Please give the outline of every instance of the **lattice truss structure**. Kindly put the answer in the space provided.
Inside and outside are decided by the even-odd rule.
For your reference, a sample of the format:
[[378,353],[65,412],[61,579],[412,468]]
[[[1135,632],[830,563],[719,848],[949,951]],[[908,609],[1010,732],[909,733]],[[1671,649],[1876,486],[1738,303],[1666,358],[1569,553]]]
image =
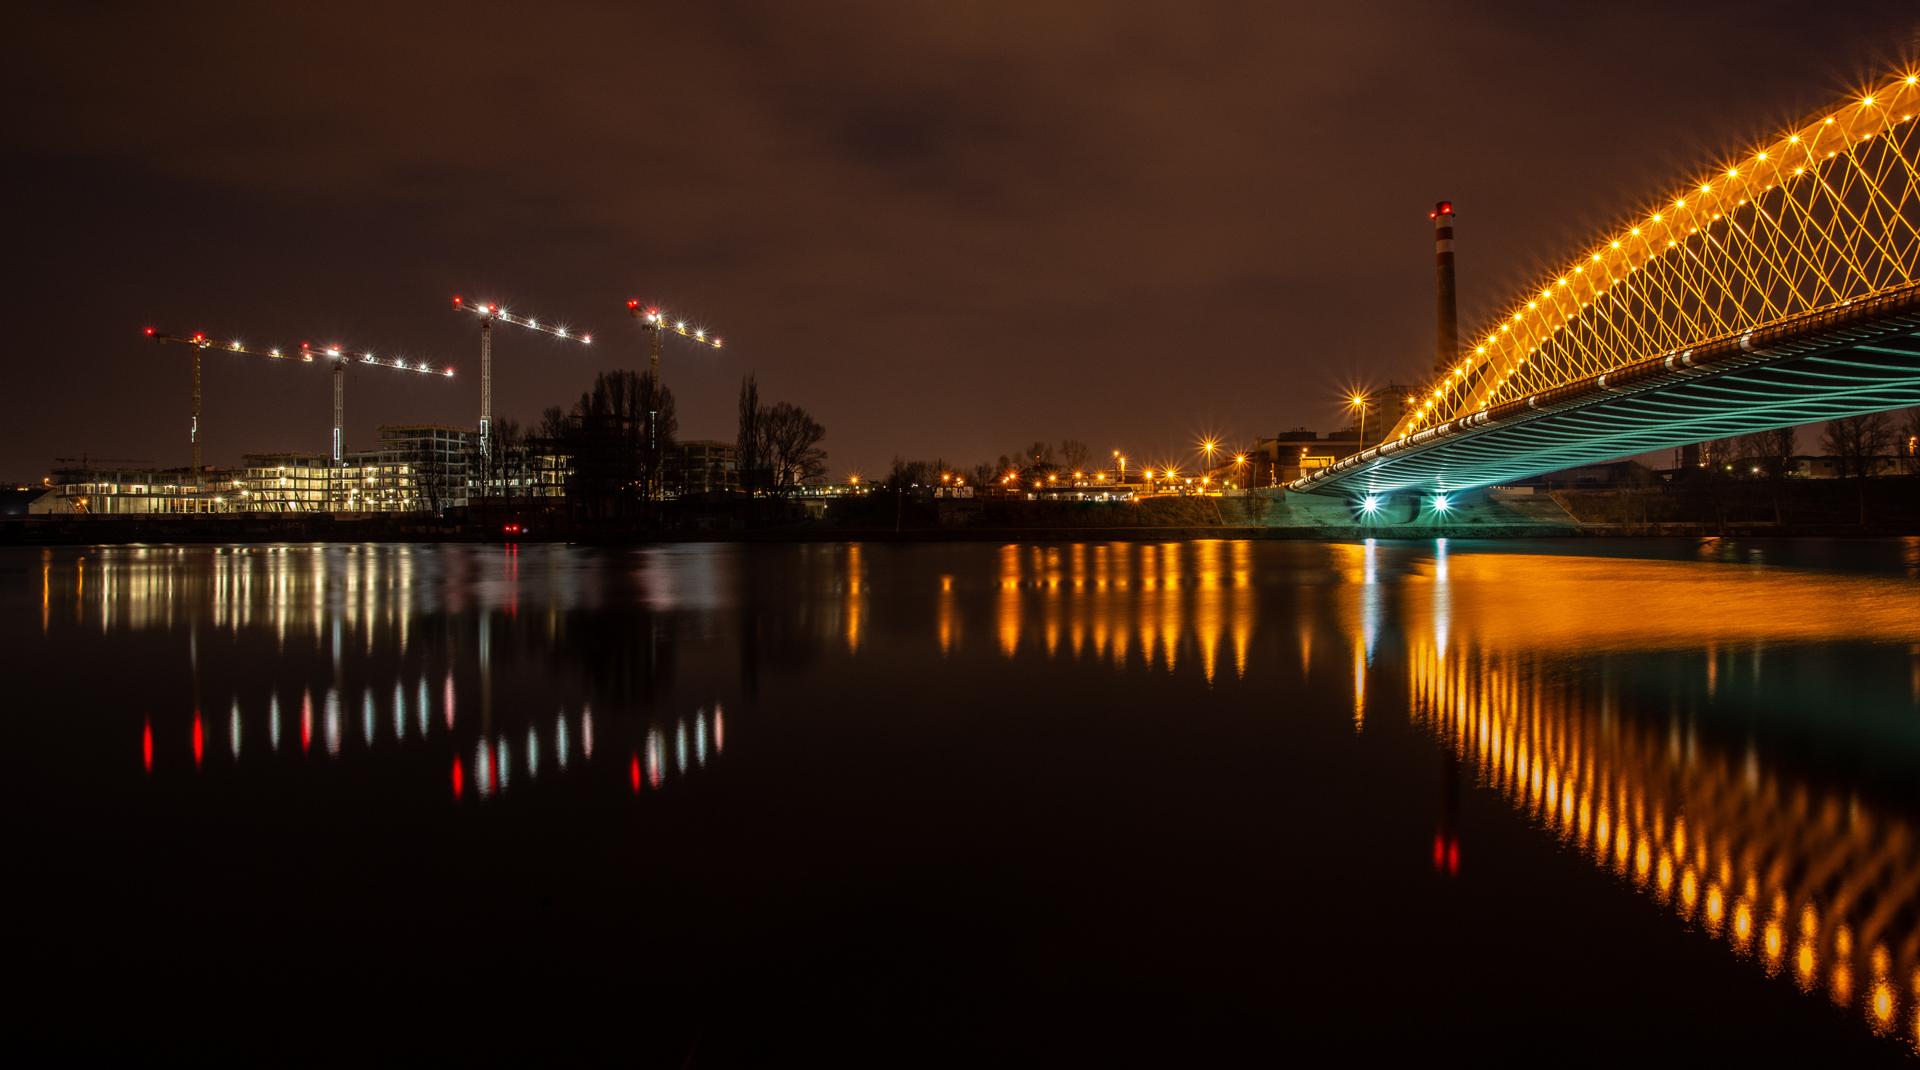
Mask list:
[[1920,127],[1920,76],[1905,75],[1843,103],[1686,187],[1603,237],[1579,258],[1548,277],[1472,340],[1453,371],[1431,384],[1387,438],[1391,442],[1519,400],[1689,347],[1702,346],[1793,317],[1912,287],[1920,270]]

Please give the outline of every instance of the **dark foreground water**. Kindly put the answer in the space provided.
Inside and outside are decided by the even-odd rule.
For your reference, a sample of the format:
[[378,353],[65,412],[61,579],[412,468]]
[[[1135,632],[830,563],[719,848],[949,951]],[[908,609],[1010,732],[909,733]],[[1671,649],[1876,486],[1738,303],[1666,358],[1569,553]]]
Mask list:
[[1457,1061],[1906,1060],[1920,1040],[1920,543],[1441,543],[567,547],[271,546],[0,551],[0,649],[5,649],[9,1035],[20,1050],[413,1061],[604,1052],[635,1063],[1278,1060],[1305,1050]]

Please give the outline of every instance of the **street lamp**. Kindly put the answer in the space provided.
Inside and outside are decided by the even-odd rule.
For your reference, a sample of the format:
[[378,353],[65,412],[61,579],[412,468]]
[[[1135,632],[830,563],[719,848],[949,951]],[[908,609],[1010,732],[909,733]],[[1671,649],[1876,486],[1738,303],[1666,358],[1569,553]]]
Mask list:
[[1118,478],[1118,482],[1124,483],[1127,459],[1123,453],[1117,449],[1112,452],[1116,463]]
[[1364,451],[1366,438],[1365,433],[1365,422],[1370,400],[1368,395],[1356,392],[1349,397],[1349,407],[1357,409],[1359,413],[1359,432],[1358,451]]

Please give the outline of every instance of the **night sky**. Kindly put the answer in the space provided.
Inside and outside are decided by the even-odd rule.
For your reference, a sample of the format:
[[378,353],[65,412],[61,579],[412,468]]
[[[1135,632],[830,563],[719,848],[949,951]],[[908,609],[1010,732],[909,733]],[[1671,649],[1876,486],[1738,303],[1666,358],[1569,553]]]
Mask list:
[[[348,448],[370,448],[380,422],[474,423],[478,408],[478,325],[447,309],[455,292],[596,332],[593,352],[503,326],[496,343],[496,414],[530,422],[549,404],[571,404],[599,369],[644,366],[644,343],[623,302],[636,296],[719,331],[729,344],[717,354],[669,343],[664,377],[679,399],[681,437],[732,439],[739,377],[757,372],[763,399],[802,403],[827,426],[830,475],[883,473],[894,454],[971,465],[1037,439],[1077,438],[1143,459],[1186,457],[1203,431],[1237,442],[1296,426],[1333,427],[1344,386],[1413,376],[1431,363],[1433,201],[1456,201],[1463,331],[1600,228],[1740,148],[1919,55],[1912,2],[1661,5],[952,3],[446,6],[61,4],[10,13],[5,150],[9,213],[8,431],[0,440],[0,478],[37,480],[59,456],[187,462],[187,352],[142,340],[142,326],[283,346],[334,341],[456,365],[455,381],[370,372],[348,381]],[[330,405],[326,370],[208,353],[204,429],[209,463],[235,463],[243,452],[326,449]]]

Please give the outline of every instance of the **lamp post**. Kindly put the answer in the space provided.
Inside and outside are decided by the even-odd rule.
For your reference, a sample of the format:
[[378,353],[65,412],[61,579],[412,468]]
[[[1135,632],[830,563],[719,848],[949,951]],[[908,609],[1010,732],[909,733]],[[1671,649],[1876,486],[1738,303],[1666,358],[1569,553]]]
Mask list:
[[1359,436],[1357,453],[1364,451],[1366,439],[1365,432],[1365,423],[1369,405],[1370,397],[1362,393],[1355,393],[1349,397],[1349,407],[1357,409],[1359,413]]

